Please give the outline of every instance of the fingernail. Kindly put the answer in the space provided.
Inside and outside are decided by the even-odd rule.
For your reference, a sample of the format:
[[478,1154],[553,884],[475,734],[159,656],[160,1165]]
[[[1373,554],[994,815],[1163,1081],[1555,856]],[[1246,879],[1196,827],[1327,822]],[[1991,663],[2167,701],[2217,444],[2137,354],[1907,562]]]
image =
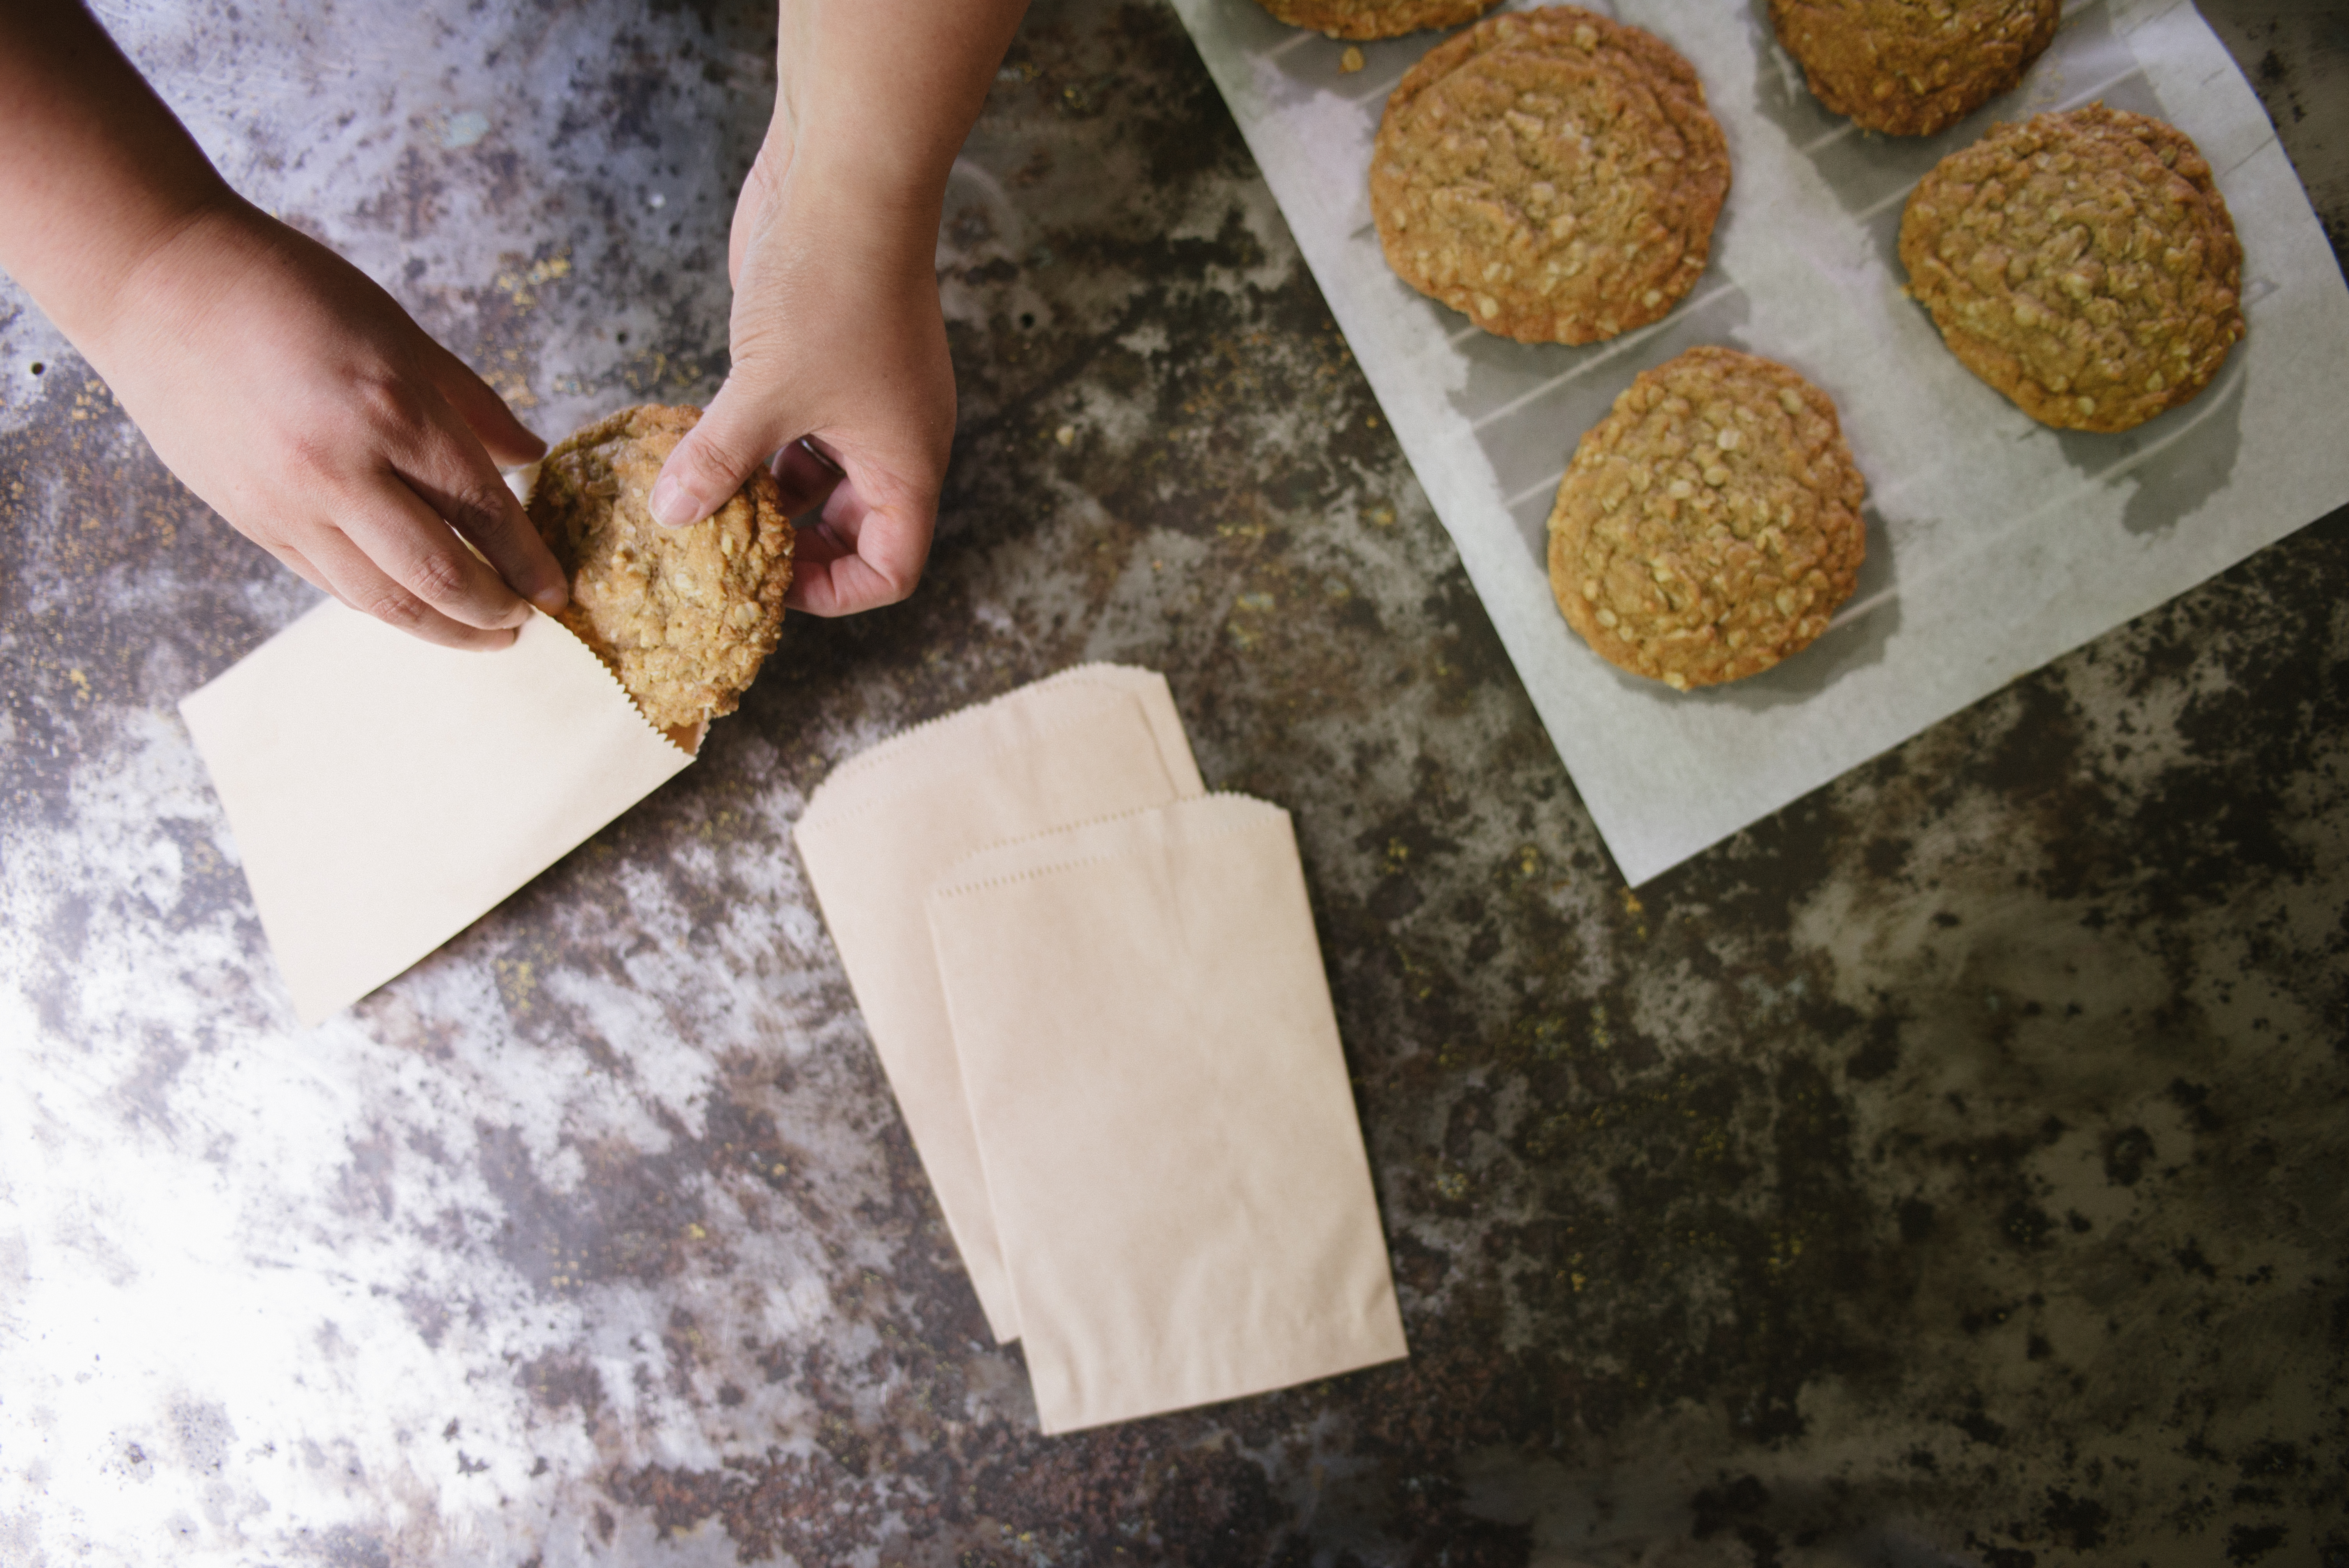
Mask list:
[[666,527],[680,527],[699,521],[704,515],[686,491],[685,486],[673,476],[664,474],[656,483],[649,499],[649,508],[655,519]]
[[543,589],[531,595],[532,602],[541,609],[551,614],[561,611],[567,603],[567,593],[562,585],[554,584]]

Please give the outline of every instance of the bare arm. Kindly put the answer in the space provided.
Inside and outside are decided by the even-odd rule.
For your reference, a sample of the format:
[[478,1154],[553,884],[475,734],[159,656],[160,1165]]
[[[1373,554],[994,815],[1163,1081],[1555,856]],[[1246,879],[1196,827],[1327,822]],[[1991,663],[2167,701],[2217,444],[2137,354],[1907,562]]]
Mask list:
[[[306,579],[347,603],[433,641],[466,647],[502,647],[530,611],[514,588],[553,608],[564,603],[563,576],[500,480],[494,460],[526,461],[543,449],[485,384],[415,325],[392,298],[338,256],[241,201],[85,9],[70,0],[0,0],[0,260],[104,377],[168,466],[203,500]],[[489,566],[461,546],[451,527],[477,545]]]
[[[732,372],[698,427],[671,455],[653,498],[656,512],[670,524],[692,522],[714,511],[752,469],[771,458],[793,511],[825,499],[821,522],[802,531],[792,603],[816,614],[843,614],[895,602],[912,592],[926,558],[954,426],[955,393],[933,266],[946,181],[1024,8],[1026,0],[783,0],[780,22],[778,103],[770,131],[739,201],[730,239]],[[843,478],[796,443],[804,437],[830,456]]]

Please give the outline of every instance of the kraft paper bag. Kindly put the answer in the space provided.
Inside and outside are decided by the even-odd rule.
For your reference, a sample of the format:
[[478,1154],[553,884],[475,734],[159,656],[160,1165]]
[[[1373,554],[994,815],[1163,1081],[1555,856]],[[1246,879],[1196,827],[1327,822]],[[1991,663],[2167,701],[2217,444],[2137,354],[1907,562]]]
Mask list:
[[179,705],[221,799],[267,937],[302,1022],[313,1025],[396,977],[693,760],[699,732],[683,733],[684,746],[649,726],[605,665],[557,621],[536,614],[506,650],[477,654],[434,646],[328,600]]
[[1407,1355],[1368,1167],[1288,814],[1261,801],[1219,794],[1001,848],[964,860],[926,901],[930,930],[1043,1429],[1053,1433],[1270,1390]]
[[870,773],[885,775],[894,782],[885,788],[902,788],[913,779],[957,766],[963,758],[1018,743],[1009,710],[1021,709],[1040,717],[1048,728],[1056,715],[1069,715],[1098,704],[1105,688],[1127,691],[1141,703],[1158,750],[1193,796],[1204,792],[1184,729],[1164,676],[1147,669],[1107,664],[1091,664],[1073,667],[996,698],[910,727],[837,764],[812,798],[802,820],[854,806],[867,795],[850,784]]
[[1119,666],[1088,665],[908,732],[842,764],[812,798],[793,834],[876,1050],[994,1336],[1006,1342],[1020,1335],[921,905],[929,886],[969,853],[1001,842],[1201,794],[1204,788],[1163,676]]

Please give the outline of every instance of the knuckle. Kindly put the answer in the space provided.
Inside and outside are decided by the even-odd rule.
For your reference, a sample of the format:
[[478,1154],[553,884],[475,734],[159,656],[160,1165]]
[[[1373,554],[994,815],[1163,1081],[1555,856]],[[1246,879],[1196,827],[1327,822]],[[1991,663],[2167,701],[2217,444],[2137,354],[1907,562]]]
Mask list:
[[743,475],[759,467],[783,444],[778,439],[768,439],[755,421],[739,421],[713,405],[713,410],[697,425],[673,454],[672,462],[683,466],[688,475],[716,486],[732,487]]
[[739,476],[758,466],[757,457],[744,455],[731,437],[715,432],[704,435],[698,428],[693,438],[679,446],[671,462],[682,480],[698,492],[723,493],[739,481]]
[[519,508],[512,493],[501,482],[486,482],[471,478],[450,493],[445,503],[452,521],[473,531],[502,531],[514,524]]
[[357,607],[371,616],[402,631],[414,633],[426,624],[429,612],[424,603],[411,595],[396,589],[384,589],[361,601]]
[[282,434],[274,459],[277,469],[302,488],[312,491],[329,487],[337,488],[347,446],[327,432],[310,426]]
[[409,430],[424,422],[421,402],[415,390],[402,378],[388,375],[372,374],[357,377],[349,388],[351,400],[373,428],[388,430]]
[[408,575],[414,592],[429,603],[447,603],[462,597],[468,586],[468,576],[461,562],[453,552],[436,549],[426,552],[418,559]]

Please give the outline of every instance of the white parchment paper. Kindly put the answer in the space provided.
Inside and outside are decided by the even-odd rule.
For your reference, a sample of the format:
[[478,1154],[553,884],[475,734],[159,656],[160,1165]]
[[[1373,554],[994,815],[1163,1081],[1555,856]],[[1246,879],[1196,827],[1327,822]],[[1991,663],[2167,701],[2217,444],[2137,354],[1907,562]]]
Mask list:
[[[1366,196],[1370,150],[1387,93],[1441,34],[1362,45],[1365,69],[1342,72],[1342,43],[1278,24],[1253,0],[1174,0],[1599,828],[1629,881],[1636,885],[2038,665],[2165,601],[2349,500],[2349,291],[2265,112],[2187,0],[2094,0],[2068,5],[2057,40],[2017,90],[1936,138],[1894,139],[1857,131],[1817,105],[1771,35],[1763,5],[1711,0],[1619,0],[1589,6],[1658,33],[1693,62],[1728,139],[1733,176],[1707,272],[1677,311],[1649,328],[1585,348],[1520,345],[1489,335],[1394,279],[1381,257]],[[1895,242],[1907,193],[1933,164],[2001,121],[2098,100],[2166,119],[2193,138],[2210,162],[2242,236],[2247,335],[2216,381],[2191,403],[2121,436],[2059,433],[2039,426],[1957,363],[1922,310],[1905,298]],[[1607,666],[1564,624],[1546,583],[1546,518],[1571,449],[1638,373],[1702,343],[1726,344],[1791,364],[1831,393],[1869,488],[1868,559],[1854,597],[1819,643],[1775,670],[1727,686],[1682,695]]]

